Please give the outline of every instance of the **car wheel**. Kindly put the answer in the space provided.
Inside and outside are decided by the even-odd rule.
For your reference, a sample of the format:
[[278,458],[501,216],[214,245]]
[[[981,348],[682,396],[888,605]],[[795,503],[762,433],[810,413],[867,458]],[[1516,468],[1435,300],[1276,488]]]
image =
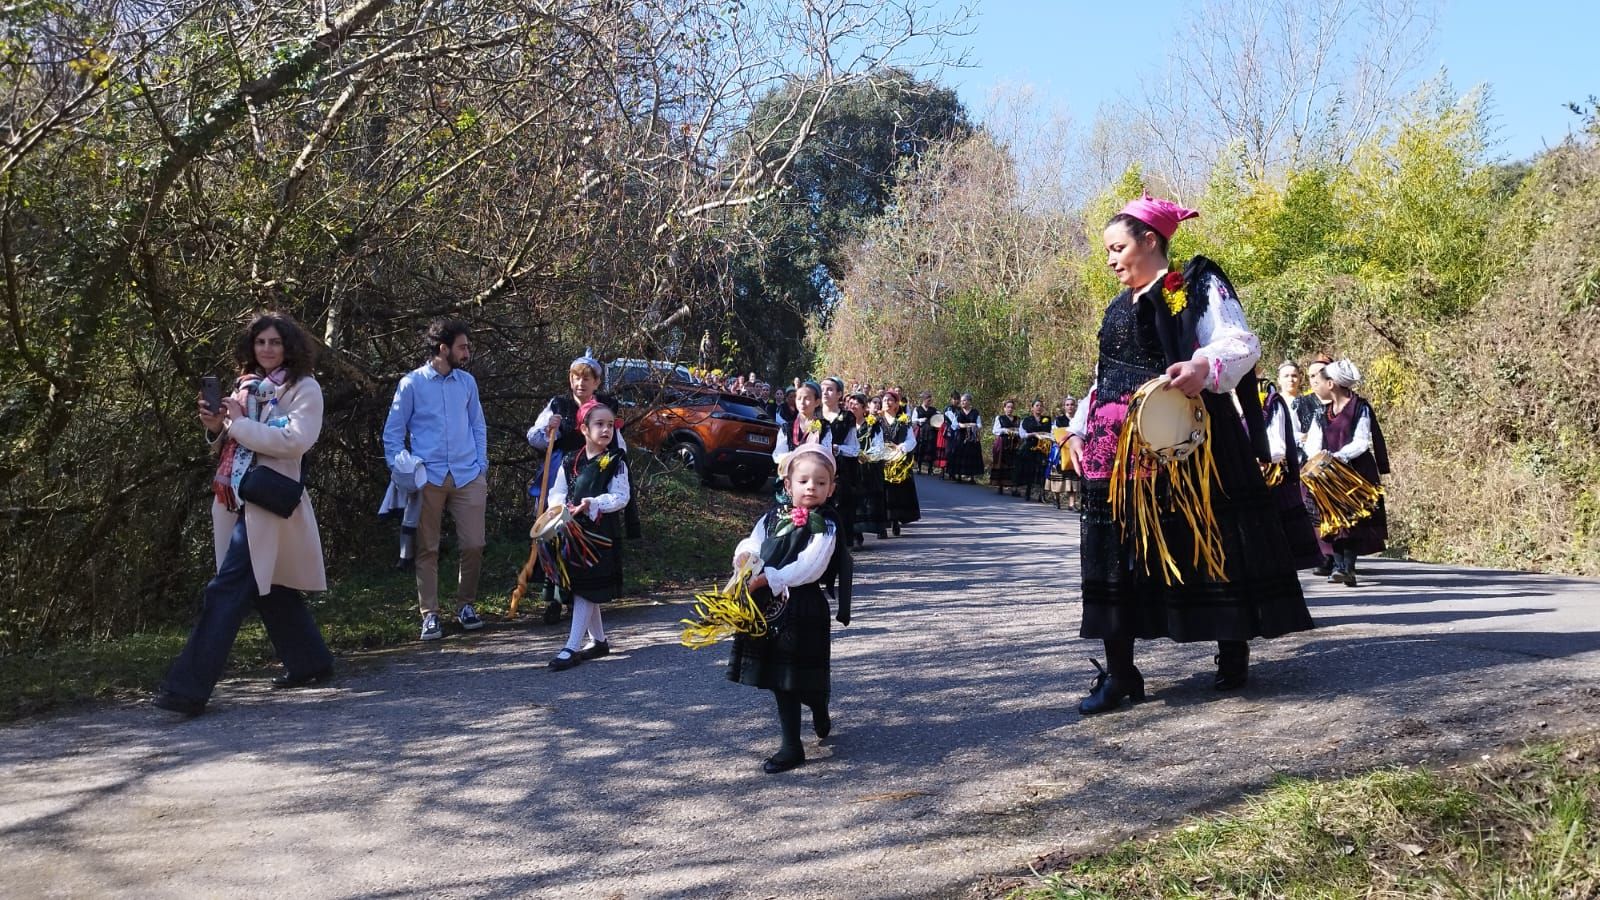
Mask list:
[[704,457],[704,451],[695,441],[683,440],[671,444],[666,451],[669,458],[678,462],[686,469],[701,475],[703,480],[705,476],[703,467]]
[[768,476],[763,474],[747,473],[742,473],[730,476],[730,480],[736,489],[743,491],[757,491],[768,481]]

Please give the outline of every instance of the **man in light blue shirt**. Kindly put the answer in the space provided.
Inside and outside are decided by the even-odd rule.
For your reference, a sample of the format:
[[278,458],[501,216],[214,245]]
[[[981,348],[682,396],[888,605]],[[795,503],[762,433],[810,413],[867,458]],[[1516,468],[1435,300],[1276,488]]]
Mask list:
[[455,523],[460,551],[460,568],[457,592],[458,622],[468,632],[484,627],[474,608],[485,539],[488,458],[486,427],[475,379],[462,368],[470,362],[471,348],[467,325],[455,319],[432,322],[426,336],[432,359],[400,379],[386,422],[383,435],[385,458],[392,467],[405,449],[425,468],[427,481],[423,487],[415,568],[422,623],[421,640],[436,640],[444,636],[438,618],[437,569],[443,515],[447,507]]

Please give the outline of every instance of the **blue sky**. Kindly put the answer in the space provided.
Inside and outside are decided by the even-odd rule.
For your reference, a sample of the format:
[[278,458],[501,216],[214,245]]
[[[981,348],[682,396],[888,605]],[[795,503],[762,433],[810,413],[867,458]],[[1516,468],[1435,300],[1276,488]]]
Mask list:
[[[1431,47],[1418,71],[1425,77],[1444,69],[1458,92],[1486,82],[1491,88],[1493,121],[1500,141],[1494,155],[1512,159],[1527,158],[1581,126],[1564,105],[1600,93],[1600,54],[1594,46],[1600,35],[1600,0],[1524,0],[1514,3],[1491,0],[1443,0]],[[1176,0],[1138,0],[1137,4],[1057,0],[973,0],[978,11],[974,33],[961,41],[970,46],[972,68],[947,70],[940,80],[956,85],[968,108],[979,113],[987,107],[990,91],[1000,83],[1032,85],[1043,102],[1063,107],[1080,123],[1090,122],[1100,104],[1115,104],[1120,96],[1138,93],[1138,81],[1129,75],[1128,47],[1151,47],[1173,29],[1173,21],[1198,4]],[[945,7],[956,8],[959,0],[939,0]]]

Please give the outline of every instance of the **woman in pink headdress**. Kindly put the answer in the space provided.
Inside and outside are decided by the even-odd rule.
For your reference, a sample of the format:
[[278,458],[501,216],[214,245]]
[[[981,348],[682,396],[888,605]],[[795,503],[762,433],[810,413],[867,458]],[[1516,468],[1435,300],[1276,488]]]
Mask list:
[[[1258,465],[1270,459],[1254,369],[1261,350],[1230,282],[1217,264],[1199,255],[1178,269],[1168,256],[1168,243],[1182,221],[1199,213],[1148,195],[1127,205],[1103,230],[1107,262],[1124,289],[1106,308],[1100,329],[1097,375],[1093,389],[1070,425],[1069,450],[1083,481],[1080,552],[1083,588],[1081,636],[1103,640],[1108,662],[1079,708],[1084,715],[1111,711],[1144,698],[1144,681],[1133,661],[1135,639],[1167,637],[1180,642],[1217,641],[1217,690],[1242,688],[1248,677],[1248,640],[1313,627],[1274,501]],[[1111,491],[1126,489],[1111,476],[1132,395],[1142,384],[1162,374],[1171,379],[1170,389],[1202,398],[1211,420],[1211,453],[1216,465],[1209,496],[1223,553],[1222,578],[1214,578],[1193,562],[1196,533],[1184,515],[1163,506],[1159,527],[1181,577],[1168,578],[1111,516]],[[1169,495],[1165,474],[1134,474],[1133,478],[1158,477],[1157,496]],[[1248,432],[1230,394],[1243,406]]]

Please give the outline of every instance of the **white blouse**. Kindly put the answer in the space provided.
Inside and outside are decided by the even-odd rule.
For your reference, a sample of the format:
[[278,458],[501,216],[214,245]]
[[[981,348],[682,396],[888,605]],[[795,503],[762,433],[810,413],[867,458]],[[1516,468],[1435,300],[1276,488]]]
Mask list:
[[[589,498],[590,504],[587,513],[591,521],[596,521],[603,514],[615,512],[626,508],[631,496],[631,488],[626,467],[611,478],[608,492]],[[550,491],[549,501],[551,505],[566,504],[569,489],[566,477],[566,467],[564,464],[559,470]]]
[[[1333,456],[1347,463],[1357,458],[1371,449],[1371,415],[1364,410],[1356,425],[1351,440],[1341,448],[1329,450]],[[1304,450],[1307,457],[1311,457],[1322,451],[1324,438],[1320,420],[1314,419],[1306,438]]]
[[[836,538],[834,525],[827,522],[824,534],[813,535],[796,560],[781,568],[764,568],[760,571],[766,575],[768,586],[775,596],[786,596],[791,586],[808,584],[820,580],[825,573],[833,552]],[[742,553],[758,559],[767,536],[765,526],[767,516],[763,515],[757,522],[750,536],[740,542],[735,549],[734,558],[736,562]],[[811,515],[817,515],[818,511],[812,510]]]
[[[1192,353],[1191,360],[1206,360],[1208,367],[1204,389],[1213,393],[1223,394],[1233,390],[1244,376],[1253,369],[1261,354],[1259,339],[1249,330],[1241,303],[1226,287],[1219,277],[1206,278],[1207,305],[1197,324],[1197,339],[1201,346]],[[1094,399],[1098,384],[1098,380],[1080,404],[1069,429],[1071,434],[1086,439],[1088,410]],[[1164,270],[1148,285],[1134,294],[1133,302],[1137,303],[1163,279],[1168,270]]]

